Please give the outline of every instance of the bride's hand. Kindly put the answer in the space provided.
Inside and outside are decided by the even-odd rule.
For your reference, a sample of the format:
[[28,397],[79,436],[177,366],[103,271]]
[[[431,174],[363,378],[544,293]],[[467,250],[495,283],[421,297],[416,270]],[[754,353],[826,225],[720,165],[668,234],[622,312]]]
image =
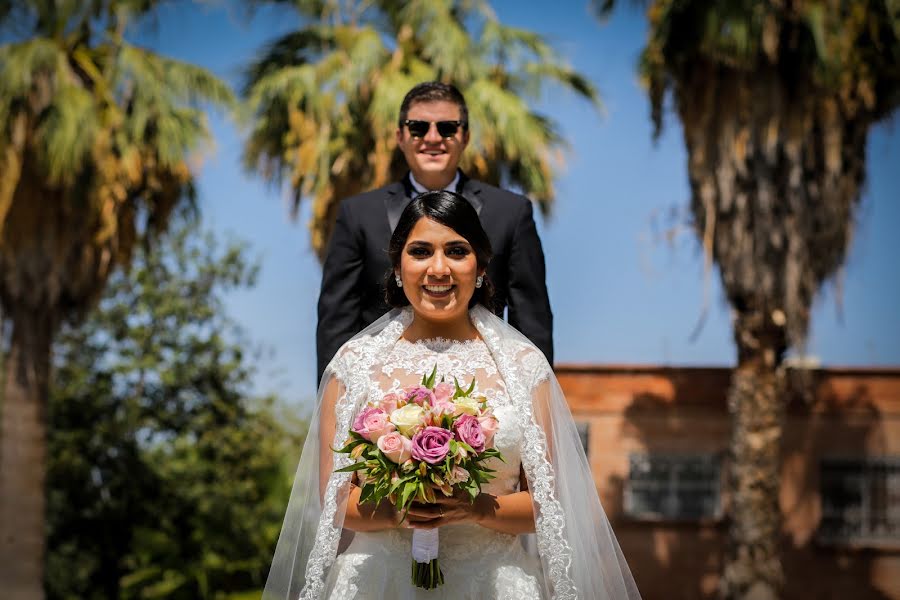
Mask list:
[[492,495],[482,493],[472,503],[467,494],[459,492],[449,497],[436,493],[435,503],[423,503],[413,502],[410,507],[405,524],[412,528],[431,529],[453,524],[468,523],[476,523],[493,514],[497,506],[496,498]]
[[377,505],[370,503],[359,504],[358,499],[360,491],[358,487],[354,486],[351,493],[351,500],[354,504],[360,521],[365,524],[365,528],[360,531],[376,531],[401,527],[406,527],[406,520],[401,525],[400,520],[402,515],[389,500],[385,499]]

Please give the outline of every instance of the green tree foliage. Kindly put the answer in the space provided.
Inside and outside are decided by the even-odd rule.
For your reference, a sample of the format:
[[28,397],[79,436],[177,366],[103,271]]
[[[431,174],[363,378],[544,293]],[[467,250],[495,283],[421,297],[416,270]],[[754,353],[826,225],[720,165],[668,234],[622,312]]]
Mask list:
[[[302,197],[311,197],[313,217],[310,226],[313,248],[321,255],[329,238],[338,204],[344,197],[397,180],[407,170],[395,142],[399,106],[406,92],[421,81],[440,80],[454,84],[465,94],[469,108],[472,138],[462,165],[469,175],[495,184],[516,185],[547,209],[553,197],[553,180],[565,145],[551,119],[528,106],[550,85],[572,92],[599,106],[598,93],[587,79],[566,65],[540,35],[501,24],[485,0],[303,0],[290,3],[309,24],[272,42],[248,69],[244,91],[251,126],[244,156],[247,167],[278,183],[286,176],[294,192],[295,210]],[[247,0],[248,6],[267,4],[270,0]]]
[[44,545],[44,491],[46,422],[51,345],[63,320],[77,320],[95,304],[115,267],[127,266],[138,240],[163,230],[174,208],[193,193],[193,174],[188,160],[209,137],[204,108],[231,105],[233,95],[225,84],[201,68],[165,57],[128,43],[124,31],[156,9],[158,0],[0,0],[0,152],[0,314],[12,330],[6,340],[6,371],[0,427],[0,579],[8,596],[30,600],[40,599]]
[[[767,599],[779,597],[784,579],[780,559],[779,464],[783,417],[783,358],[790,347],[802,350],[807,335],[812,302],[819,290],[844,264],[864,183],[867,135],[872,124],[892,114],[900,103],[900,3],[895,0],[653,0],[648,5],[649,37],[639,66],[648,91],[657,134],[662,126],[665,100],[670,97],[683,126],[695,229],[710,265],[716,264],[732,313],[738,363],[728,398],[732,414],[729,545],[720,586],[721,597]],[[611,10],[615,0],[594,0],[601,12]]]
[[256,269],[246,261],[246,248],[239,244],[219,245],[210,235],[200,236],[197,223],[182,222],[156,248],[137,250],[130,273],[113,275],[101,304],[78,329],[66,329],[57,344],[58,364],[49,407],[47,595],[57,599],[172,598],[223,598],[263,587],[290,487],[292,463],[302,444],[302,424],[272,398],[253,398],[248,391],[254,364],[244,335],[226,315],[222,305],[223,293],[252,285]]

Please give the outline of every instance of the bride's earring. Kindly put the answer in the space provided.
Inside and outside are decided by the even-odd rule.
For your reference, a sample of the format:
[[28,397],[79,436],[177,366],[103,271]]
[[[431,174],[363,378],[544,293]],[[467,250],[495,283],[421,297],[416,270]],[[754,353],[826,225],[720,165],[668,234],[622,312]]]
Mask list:
[[478,275],[475,282],[475,287],[477,288],[481,288],[483,284],[483,275]]
[[397,287],[402,287],[402,281],[399,275],[397,274],[395,274],[395,280]]

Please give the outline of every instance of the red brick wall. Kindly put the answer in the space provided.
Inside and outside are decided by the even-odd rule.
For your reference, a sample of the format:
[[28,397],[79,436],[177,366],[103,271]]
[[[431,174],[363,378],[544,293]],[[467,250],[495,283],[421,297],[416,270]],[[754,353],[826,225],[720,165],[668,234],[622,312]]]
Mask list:
[[[558,365],[557,374],[576,420],[589,422],[589,457],[598,491],[645,600],[714,598],[726,535],[726,521],[705,523],[637,522],[622,514],[622,488],[628,476],[628,457],[631,452],[666,453],[714,453],[726,451],[730,427],[726,399],[730,370],[722,368],[684,368]],[[821,514],[818,486],[819,460],[828,456],[854,457],[900,455],[900,369],[830,369],[805,371],[792,377],[785,423],[780,503],[784,516],[783,559],[787,581],[786,598],[900,599],[900,545],[891,549],[821,547],[813,538]]]

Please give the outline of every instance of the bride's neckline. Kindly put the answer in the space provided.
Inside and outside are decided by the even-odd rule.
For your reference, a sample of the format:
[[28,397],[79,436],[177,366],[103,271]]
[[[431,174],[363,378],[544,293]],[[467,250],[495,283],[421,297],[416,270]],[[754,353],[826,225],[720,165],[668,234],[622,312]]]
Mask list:
[[438,337],[421,338],[414,341],[409,340],[404,337],[400,337],[399,340],[408,344],[415,346],[423,346],[430,349],[444,349],[459,346],[483,345],[484,341],[479,337],[462,340],[448,338],[437,336]]

